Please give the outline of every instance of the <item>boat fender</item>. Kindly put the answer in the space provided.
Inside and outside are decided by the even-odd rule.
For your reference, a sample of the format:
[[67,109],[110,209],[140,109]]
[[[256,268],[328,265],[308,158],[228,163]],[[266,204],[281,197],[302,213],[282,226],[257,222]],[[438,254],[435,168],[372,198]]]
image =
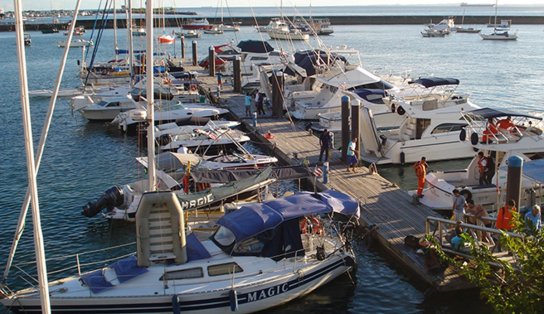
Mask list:
[[183,186],[183,191],[186,193],[190,192],[189,191],[189,175],[185,174],[182,180]]
[[471,134],[471,138],[470,138],[472,146],[473,145],[477,145],[479,140],[479,138],[478,134],[474,132],[474,133]]
[[325,250],[324,246],[317,246],[316,249],[316,259],[320,261],[326,260],[325,259],[326,257]]
[[396,112],[400,115],[404,115],[406,113],[403,107],[401,106],[399,106],[396,111],[398,111]]
[[403,165],[405,164],[405,154],[406,153],[402,152],[400,154],[400,164]]
[[234,312],[238,310],[238,305],[237,292],[235,289],[231,289],[229,292],[229,296],[230,306],[231,311]]
[[179,303],[179,299],[177,295],[173,295],[172,298],[172,308],[173,314],[180,314],[181,312],[180,306]]
[[467,136],[467,134],[466,129],[462,128],[464,129],[461,129],[459,136],[460,141],[465,141]]
[[464,189],[462,190],[461,190],[460,194],[464,196],[466,201],[468,201],[472,199],[472,195],[471,191],[467,190],[469,189]]

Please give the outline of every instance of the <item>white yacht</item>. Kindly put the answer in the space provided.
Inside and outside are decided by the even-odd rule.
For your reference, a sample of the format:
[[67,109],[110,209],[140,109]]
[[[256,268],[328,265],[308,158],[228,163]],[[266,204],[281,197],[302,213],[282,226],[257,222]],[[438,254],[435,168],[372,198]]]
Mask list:
[[303,41],[309,40],[309,34],[303,33],[300,29],[290,28],[289,26],[284,20],[279,19],[270,21],[269,27],[266,31],[271,39],[282,40],[305,40]]
[[[505,196],[507,173],[507,162],[509,157],[518,156],[526,162],[544,159],[544,138],[542,134],[543,125],[540,117],[489,108],[484,108],[470,112],[467,112],[463,115],[468,124],[461,136],[463,143],[474,151],[474,157],[465,169],[434,171],[426,176],[427,186],[424,192],[424,197],[420,199],[421,203],[438,210],[451,209],[452,190],[458,188],[466,197],[474,200],[476,204],[482,205],[488,208],[498,208],[496,204],[502,204],[506,201]],[[484,155],[492,157],[496,166],[493,178],[490,185],[479,185],[479,178],[478,157],[475,151],[483,151]],[[540,182],[534,180],[524,175],[522,182],[521,204],[518,208],[529,205],[536,194],[541,194]],[[497,133],[492,135],[489,143],[482,142],[482,138],[488,119],[502,119],[509,117],[514,125],[507,130],[499,129]]]
[[416,92],[419,88],[413,90],[404,89],[393,94],[390,103],[390,109],[386,112],[377,113],[376,115],[384,114],[390,116],[396,114],[403,118],[398,128],[379,130],[372,111],[365,107],[361,114],[362,159],[367,162],[381,164],[400,164],[416,162],[424,155],[428,161],[446,160],[473,157],[474,151],[459,140],[459,133],[468,124],[462,118],[461,112],[479,109],[479,107],[470,102],[467,96],[444,91],[435,93],[434,87],[456,85],[460,82],[455,79],[431,77],[417,79],[411,83],[423,86],[428,92],[422,95]]

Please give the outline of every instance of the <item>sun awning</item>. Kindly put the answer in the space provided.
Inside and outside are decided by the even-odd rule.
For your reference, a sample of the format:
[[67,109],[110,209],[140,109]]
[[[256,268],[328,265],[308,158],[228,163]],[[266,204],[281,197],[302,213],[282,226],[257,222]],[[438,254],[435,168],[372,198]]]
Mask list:
[[491,118],[504,117],[508,116],[515,117],[523,117],[535,119],[540,120],[542,120],[542,117],[533,116],[531,115],[514,112],[508,110],[488,108],[483,108],[479,109],[473,110],[467,113],[477,116],[480,116],[486,119]]
[[421,77],[409,83],[412,84],[419,84],[427,88],[432,87],[446,85],[458,85],[460,81],[457,79],[451,78],[429,77]]

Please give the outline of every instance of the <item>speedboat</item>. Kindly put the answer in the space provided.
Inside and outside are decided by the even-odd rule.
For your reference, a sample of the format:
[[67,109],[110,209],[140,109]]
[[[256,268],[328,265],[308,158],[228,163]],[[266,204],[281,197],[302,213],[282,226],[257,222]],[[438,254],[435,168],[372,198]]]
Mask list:
[[[355,256],[350,244],[353,228],[359,214],[358,201],[335,190],[319,193],[301,193],[271,201],[243,205],[217,221],[217,230],[209,239],[201,241],[192,234],[185,232],[185,204],[171,192],[152,192],[144,194],[139,204],[136,219],[136,237],[137,253],[95,270],[50,282],[51,311],[92,312],[117,312],[121,310],[132,313],[169,312],[179,313],[183,312],[214,313],[235,311],[241,313],[255,312],[278,306],[308,294],[352,270],[355,265]],[[13,292],[3,288],[1,302],[10,311],[40,311],[39,289],[35,287]],[[343,217],[342,223],[332,217]]]
[[[94,44],[93,40],[77,39],[70,42],[69,45],[70,48],[79,47],[84,47],[93,46]],[[63,48],[66,47],[66,41],[60,41],[56,44],[59,48]]]
[[284,21],[280,19],[275,20],[271,20],[271,21],[266,31],[271,39],[282,40],[309,40],[309,34],[304,33],[298,29],[290,28],[288,24]]
[[[158,189],[162,191],[173,191],[182,203],[188,202],[185,209],[195,210],[200,209],[207,210],[218,209],[225,203],[258,193],[264,188],[277,180],[272,177],[272,168],[269,167],[244,178],[222,184],[210,184],[206,182],[201,182],[192,177],[191,170],[194,164],[197,168],[202,159],[199,155],[166,152],[158,154],[155,163],[157,167]],[[87,217],[93,217],[102,212],[102,216],[107,219],[134,221],[143,194],[148,191],[148,180],[144,179],[120,186],[116,185],[107,189],[99,198],[94,201],[89,202],[83,207],[82,214]],[[148,158],[138,156],[137,161],[145,167],[148,167]]]
[[213,25],[209,24],[208,20],[205,18],[201,18],[203,19],[193,19],[188,21],[188,23],[184,24],[181,25],[182,28],[188,30],[208,30],[213,28]]
[[[420,160],[423,155],[430,161],[470,158],[474,155],[473,149],[459,140],[459,135],[462,129],[467,126],[467,122],[463,120],[461,112],[479,109],[478,106],[469,101],[468,96],[454,93],[455,89],[448,87],[458,85],[460,80],[448,78],[425,77],[412,81],[410,85],[415,87],[392,92],[388,101],[385,97],[387,111],[380,111],[376,116],[384,115],[390,117],[396,115],[402,118],[398,128],[388,128],[381,130],[371,109],[365,106],[361,110],[361,128],[362,146],[361,159],[369,163],[384,164],[397,164],[412,163]],[[424,93],[420,93],[423,89]]]
[[210,152],[210,153],[240,144],[248,141],[251,139],[241,131],[228,128],[221,128],[207,129],[195,128],[189,132],[175,135],[161,135],[157,140],[159,147],[159,151],[176,151],[182,146],[194,152],[205,153]]
[[[155,125],[173,122],[185,123],[190,121],[191,119],[216,118],[224,114],[228,113],[228,110],[209,105],[205,105],[198,103],[164,102],[159,106],[155,106],[154,123]],[[146,104],[139,103],[140,108],[122,112],[115,117],[112,121],[113,124],[117,124],[119,128],[125,132],[131,133],[135,131],[137,126],[144,121],[147,115],[146,112]]]
[[182,36],[185,38],[200,38],[202,35],[202,33],[194,30],[189,30],[186,32],[176,32],[176,35],[181,38]]
[[[425,197],[421,198],[420,202],[434,209],[440,210],[451,209],[452,189],[459,189],[466,198],[471,198],[475,203],[485,207],[498,209],[497,205],[505,202],[505,193],[499,193],[506,190],[507,170],[507,161],[512,156],[518,156],[526,162],[533,161],[541,162],[544,157],[544,138],[542,134],[542,118],[510,111],[486,108],[463,113],[463,118],[468,124],[460,136],[464,144],[476,151],[482,151],[485,155],[493,158],[496,166],[491,184],[487,185],[479,185],[479,179],[478,156],[474,153],[475,157],[471,160],[466,169],[450,169],[443,171],[436,170],[426,175],[427,187],[424,191]],[[524,175],[522,180],[521,193],[519,208],[530,205],[536,194],[541,194],[540,183]],[[482,139],[488,119],[503,119],[511,116],[514,126],[507,130],[498,130],[497,134],[491,135],[488,141],[483,142]]]
[[75,111],[79,111],[83,117],[90,121],[112,121],[119,113],[135,109],[138,107],[135,101],[129,96],[125,95],[104,97],[85,95],[77,96],[72,98],[72,107]]
[[[378,89],[383,91],[394,88],[393,85],[383,80],[379,77],[360,67],[356,67],[355,69],[344,71],[325,73],[321,76],[317,76],[317,80],[322,84],[319,88],[310,93],[306,92],[301,93],[299,92],[293,93],[294,98],[290,99],[291,103],[289,107],[293,117],[300,120],[315,120],[319,119],[318,114],[323,114],[333,112],[339,112],[341,108],[341,98],[345,95],[345,91],[354,91],[360,89]],[[306,96],[296,99],[299,94]],[[365,98],[361,98],[361,101],[365,102]]]

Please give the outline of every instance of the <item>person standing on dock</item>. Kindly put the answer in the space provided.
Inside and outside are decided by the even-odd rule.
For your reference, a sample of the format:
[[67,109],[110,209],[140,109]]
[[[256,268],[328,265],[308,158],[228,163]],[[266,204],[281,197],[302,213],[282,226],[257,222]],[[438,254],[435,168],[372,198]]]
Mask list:
[[415,171],[417,179],[417,182],[418,186],[416,195],[420,198],[424,196],[423,194],[423,190],[425,185],[426,172],[427,172],[428,165],[426,162],[426,157],[421,157],[421,160],[412,165]]
[[496,220],[496,228],[501,230],[510,231],[512,228],[512,215],[513,217],[512,213],[517,211],[516,207],[516,203],[514,199],[511,199],[506,202],[505,206],[501,207],[498,212]]
[[352,169],[355,174],[355,165],[356,165],[358,161],[355,152],[356,154],[356,149],[357,137],[355,137],[349,142],[347,152],[347,160],[348,164],[347,171],[349,172],[351,167]]
[[256,104],[256,109],[258,114],[261,115],[265,115],[264,106],[264,102],[265,94],[260,92],[257,93]]
[[487,180],[488,178],[488,174],[487,176],[488,170],[488,161],[483,152],[481,151],[479,152],[478,153],[478,164],[477,162],[479,173],[479,185],[487,185],[491,183]]
[[216,77],[217,75],[217,82],[219,90],[222,90],[222,74],[221,72],[217,72]]
[[454,219],[458,222],[462,222],[464,217],[465,212],[466,200],[464,196],[463,196],[457,188],[452,191],[453,195],[453,203],[452,207]]
[[251,113],[251,108],[252,98],[250,93],[248,92],[247,92],[244,99],[245,115],[246,117],[250,117]]
[[324,129],[324,130],[319,139],[320,146],[320,150],[319,161],[320,163],[322,160],[324,152],[325,154],[325,161],[329,161],[330,150],[332,147],[332,138],[330,133],[333,133],[328,131],[328,129]]

